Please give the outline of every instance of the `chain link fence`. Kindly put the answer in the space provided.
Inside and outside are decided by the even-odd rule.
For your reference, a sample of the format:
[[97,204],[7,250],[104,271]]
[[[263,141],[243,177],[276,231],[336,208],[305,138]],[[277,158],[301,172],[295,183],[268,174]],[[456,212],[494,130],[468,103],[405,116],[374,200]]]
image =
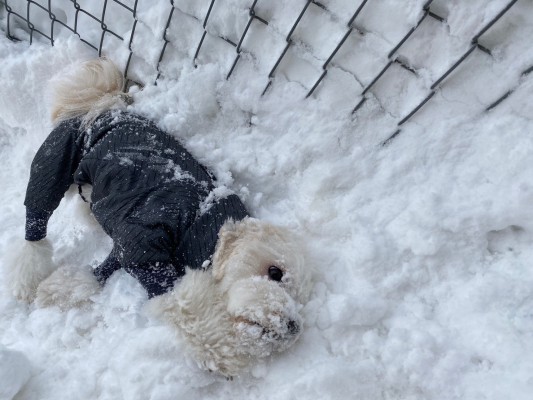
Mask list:
[[[448,35],[444,2],[436,0],[419,1],[418,17],[415,21],[402,20],[399,12],[397,29],[389,27],[385,33],[379,31],[380,14],[400,11],[402,2],[395,2],[400,7],[390,10],[392,2],[384,0],[334,1],[296,0],[292,1],[200,0],[195,1],[177,0],[153,1],[143,0],[3,0],[7,36],[13,40],[47,41],[53,46],[58,36],[73,33],[100,55],[113,53],[119,49],[125,54],[124,71],[128,84],[141,84],[139,76],[154,76],[155,82],[164,74],[173,74],[171,65],[187,57],[195,66],[215,60],[227,68],[226,80],[239,73],[239,66],[244,62],[268,67],[255,69],[256,78],[266,83],[258,96],[266,96],[282,73],[285,80],[296,81],[306,88],[307,97],[318,96],[332,71],[341,71],[355,82],[351,112],[356,116],[370,96],[380,97],[374,91],[381,81],[414,80],[419,89],[407,102],[409,106],[402,114],[396,113],[396,130],[381,143],[386,145],[401,132],[401,127],[432,99],[451,75],[461,68],[474,53],[480,52],[487,57],[493,57],[491,48],[484,40],[498,24],[502,24],[508,14],[521,0],[494,2],[501,5],[471,29],[471,35],[463,34],[462,52],[447,61],[445,70],[434,69],[428,82],[427,66],[416,60],[423,39],[428,43],[428,38]],[[509,97],[520,84],[520,78],[484,107],[488,112]],[[150,45],[150,55],[142,54],[147,48],[136,44],[140,37],[158,34]],[[159,8],[159,19],[143,21],[144,9]],[[196,43],[184,42],[180,33],[186,31],[197,35]],[[142,75],[135,72],[135,64],[152,57],[152,62],[144,62]],[[532,66],[521,71],[522,77],[530,74],[533,70]],[[368,65],[364,72],[359,72],[358,63]],[[224,21],[220,16],[227,18],[231,10],[232,22]],[[497,45],[497,40],[489,39],[488,44]],[[399,67],[404,73],[394,72]],[[374,75],[369,75],[368,70],[374,71]]]

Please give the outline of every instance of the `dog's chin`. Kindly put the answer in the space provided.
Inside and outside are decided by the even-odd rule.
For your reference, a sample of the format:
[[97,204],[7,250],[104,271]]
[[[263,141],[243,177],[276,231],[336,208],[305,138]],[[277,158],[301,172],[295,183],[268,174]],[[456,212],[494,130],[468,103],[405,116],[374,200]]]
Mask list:
[[240,347],[241,351],[251,356],[261,358],[269,356],[274,353],[284,351],[294,344],[298,338],[300,334],[299,322],[291,321],[291,323],[281,322],[278,324],[266,324],[258,322],[240,316],[233,318],[235,335]]

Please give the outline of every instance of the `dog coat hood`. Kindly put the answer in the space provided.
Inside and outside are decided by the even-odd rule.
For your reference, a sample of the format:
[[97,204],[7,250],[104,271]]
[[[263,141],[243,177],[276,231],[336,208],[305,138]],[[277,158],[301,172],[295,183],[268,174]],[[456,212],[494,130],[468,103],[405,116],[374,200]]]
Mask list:
[[161,130],[152,122],[139,116],[120,111],[110,111],[101,115],[87,131],[80,131],[80,119],[74,119],[62,122],[53,130],[38,151],[33,161],[25,199],[26,213],[26,239],[35,241],[45,237],[48,220],[71,184],[92,185],[91,209],[96,219],[114,242],[113,260],[124,267],[134,268],[163,263],[175,266],[179,277],[185,273],[185,267],[200,268],[213,254],[221,226],[229,219],[237,221],[249,215],[240,199],[234,194],[219,199],[215,194],[215,178],[174,138]]

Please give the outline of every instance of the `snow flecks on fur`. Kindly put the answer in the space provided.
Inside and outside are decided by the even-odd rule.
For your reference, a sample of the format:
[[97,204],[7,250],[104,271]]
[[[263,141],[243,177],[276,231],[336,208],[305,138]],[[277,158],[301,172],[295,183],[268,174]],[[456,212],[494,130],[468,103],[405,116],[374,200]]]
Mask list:
[[[285,298],[276,290],[263,290],[251,280],[250,284],[253,288],[247,287],[241,297],[237,300],[233,297],[234,303],[229,305],[229,310],[234,314],[235,327],[242,349],[246,349],[252,357],[265,357],[277,352],[285,351],[297,340],[303,328],[303,320],[299,312],[302,306],[289,298]],[[256,296],[258,292],[262,303],[252,303],[248,297],[248,290],[255,290]],[[260,304],[268,304],[268,309],[262,308]],[[262,281],[267,280],[263,276]]]

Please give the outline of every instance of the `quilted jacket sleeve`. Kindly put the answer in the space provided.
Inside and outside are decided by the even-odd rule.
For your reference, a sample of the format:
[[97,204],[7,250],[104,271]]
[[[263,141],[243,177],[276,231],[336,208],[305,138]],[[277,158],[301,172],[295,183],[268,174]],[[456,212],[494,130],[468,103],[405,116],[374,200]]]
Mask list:
[[81,158],[83,147],[83,135],[79,130],[79,122],[75,120],[70,120],[61,123],[53,130],[39,149],[32,162],[29,182],[27,188],[25,200],[26,212],[26,240],[35,241],[43,239],[46,235],[47,223],[52,213],[58,206],[65,193],[73,182],[73,176]]

